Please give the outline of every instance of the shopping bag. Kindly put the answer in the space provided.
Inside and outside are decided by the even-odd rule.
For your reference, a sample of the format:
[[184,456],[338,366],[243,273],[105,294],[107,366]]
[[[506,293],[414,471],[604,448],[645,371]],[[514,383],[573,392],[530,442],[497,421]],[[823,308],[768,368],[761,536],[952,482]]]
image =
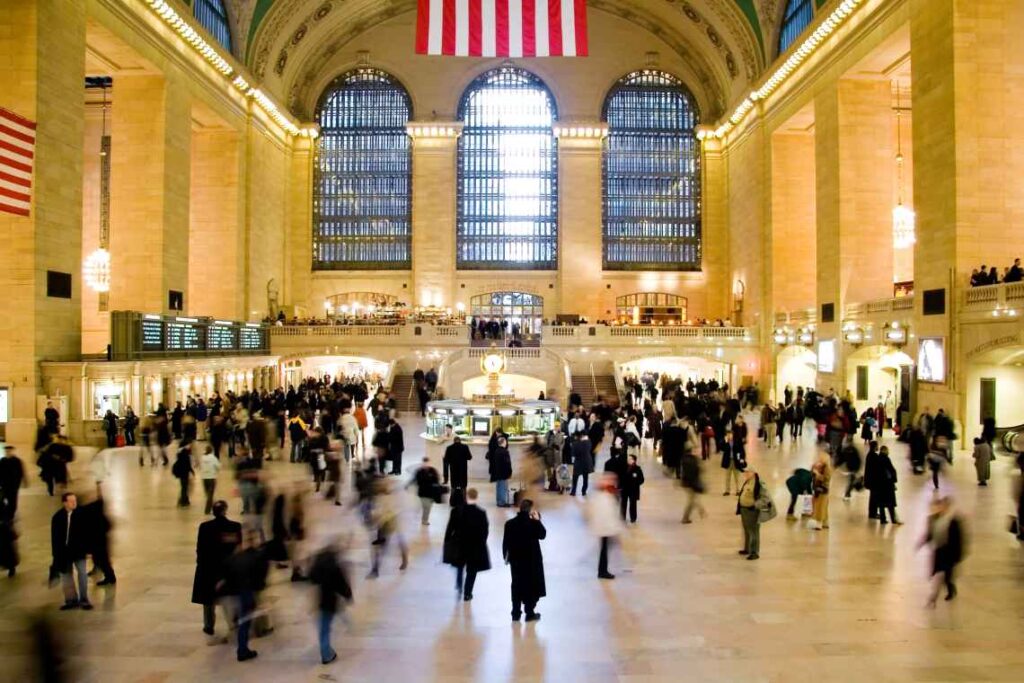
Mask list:
[[813,496],[808,494],[804,494],[799,496],[797,509],[802,516],[809,516],[813,514]]

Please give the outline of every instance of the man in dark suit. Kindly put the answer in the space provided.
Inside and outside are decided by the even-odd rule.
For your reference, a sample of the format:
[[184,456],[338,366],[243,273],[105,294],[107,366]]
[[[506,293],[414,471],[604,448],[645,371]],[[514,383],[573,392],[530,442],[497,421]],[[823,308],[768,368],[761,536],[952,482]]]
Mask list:
[[[91,611],[92,607],[88,599],[88,579],[86,569],[86,557],[89,534],[89,524],[77,509],[77,499],[74,493],[66,492],[61,496],[62,508],[55,513],[51,521],[51,542],[54,568],[60,573],[65,595],[65,602],[61,609],[66,610],[78,608]],[[76,594],[73,571],[77,571],[78,589]]]
[[539,620],[541,615],[534,610],[540,598],[546,596],[546,589],[542,554],[539,542],[546,537],[546,530],[541,522],[539,513],[533,509],[533,500],[525,499],[520,502],[519,513],[513,518],[506,522],[503,541],[503,554],[506,564],[510,565],[512,579],[511,588],[513,622],[519,620],[525,607],[527,622]]
[[192,603],[203,605],[203,633],[213,636],[215,623],[215,607],[217,600],[217,584],[224,579],[226,561],[234,552],[236,547],[241,541],[241,524],[230,520],[226,517],[227,503],[221,500],[214,503],[213,508],[214,518],[200,524],[196,549],[197,561],[192,597]]
[[[13,519],[16,513],[20,489],[24,482],[24,470],[21,460],[15,455],[13,447],[0,445],[0,513],[8,518]],[[7,452],[2,453],[5,447]]]
[[452,489],[461,489],[465,491],[468,485],[468,461],[472,459],[472,455],[468,446],[462,442],[460,437],[456,435],[452,444],[447,447],[443,459],[443,479],[445,484],[451,483]]
[[477,505],[478,493],[474,487],[466,491],[466,504],[462,512],[461,521],[461,527],[458,537],[460,548],[460,555],[465,565],[465,576],[463,584],[463,599],[467,602],[473,599],[473,589],[478,572],[488,571],[491,567],[487,545],[487,540],[489,532],[489,524],[486,512]]

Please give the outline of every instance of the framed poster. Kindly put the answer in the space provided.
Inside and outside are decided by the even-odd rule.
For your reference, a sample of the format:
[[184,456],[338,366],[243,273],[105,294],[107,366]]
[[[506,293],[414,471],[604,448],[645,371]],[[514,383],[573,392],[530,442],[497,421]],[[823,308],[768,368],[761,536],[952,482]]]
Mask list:
[[917,363],[918,367],[917,378],[921,382],[942,383],[946,382],[946,365],[945,360],[944,337],[921,337],[919,343]]

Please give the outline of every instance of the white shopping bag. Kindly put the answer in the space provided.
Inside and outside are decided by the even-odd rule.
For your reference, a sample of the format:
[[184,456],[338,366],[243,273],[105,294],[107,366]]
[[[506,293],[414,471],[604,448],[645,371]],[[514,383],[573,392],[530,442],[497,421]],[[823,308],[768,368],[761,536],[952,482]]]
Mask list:
[[809,516],[813,514],[813,495],[805,494],[799,496],[797,508],[800,514],[804,516]]

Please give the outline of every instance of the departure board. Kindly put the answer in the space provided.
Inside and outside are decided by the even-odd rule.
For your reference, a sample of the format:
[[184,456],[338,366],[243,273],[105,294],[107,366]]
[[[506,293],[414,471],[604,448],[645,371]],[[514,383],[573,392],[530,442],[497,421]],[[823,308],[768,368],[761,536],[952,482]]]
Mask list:
[[207,348],[211,350],[233,350],[238,348],[237,335],[237,328],[232,325],[214,324],[207,329]]
[[196,351],[204,348],[203,330],[197,324],[177,322],[168,322],[165,326],[166,334],[165,349],[169,351]]
[[263,340],[264,338],[264,332],[261,328],[245,326],[240,329],[240,337],[238,347],[241,350],[257,350],[265,347]]
[[141,324],[142,334],[142,347],[144,351],[158,351],[163,349],[163,322],[159,320],[143,320]]

